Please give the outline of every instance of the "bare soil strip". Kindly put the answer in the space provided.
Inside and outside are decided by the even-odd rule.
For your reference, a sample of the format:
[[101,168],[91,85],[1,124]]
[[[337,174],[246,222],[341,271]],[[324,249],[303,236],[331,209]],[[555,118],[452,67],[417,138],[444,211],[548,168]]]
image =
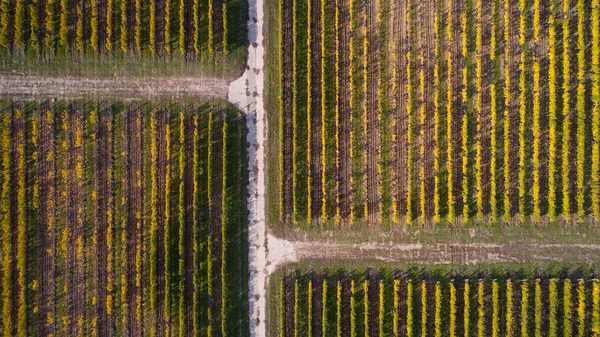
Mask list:
[[69,306],[68,312],[74,323],[69,328],[69,335],[72,336],[83,334],[82,327],[79,323],[80,318],[82,321],[85,311],[85,267],[84,254],[78,254],[78,249],[83,248],[83,239],[85,235],[83,224],[84,224],[84,207],[85,193],[83,172],[85,152],[83,145],[83,138],[84,134],[83,125],[83,108],[79,105],[73,105],[70,112],[69,119],[69,130],[68,141],[69,147],[68,166],[68,187],[67,199],[68,225],[70,232],[69,238],[68,255],[70,267],[68,285],[67,302]]
[[349,24],[349,5],[348,1],[341,1],[340,12],[340,66],[339,70],[340,74],[340,95],[339,102],[340,106],[339,113],[339,155],[339,167],[337,177],[339,188],[338,195],[339,201],[340,215],[342,223],[342,227],[346,227],[350,214],[350,197],[352,192],[350,184],[350,178],[353,172],[351,166],[352,162],[350,152],[351,113],[350,104],[350,74],[351,61],[349,55],[350,39]]
[[367,207],[369,215],[368,219],[370,226],[375,226],[379,224],[379,190],[380,178],[378,173],[378,169],[380,144],[380,129],[378,117],[378,98],[379,66],[380,62],[379,51],[379,29],[377,19],[377,15],[379,8],[378,1],[372,1],[367,6],[367,37],[369,44],[367,58],[368,86],[367,99],[367,126],[368,134],[366,148],[368,160],[366,164],[367,182]]
[[311,20],[310,24],[311,40],[311,82],[310,119],[311,127],[310,144],[306,145],[310,146],[311,156],[311,162],[309,163],[311,191],[311,208],[312,219],[320,219],[322,207],[322,193],[321,182],[323,170],[321,159],[321,132],[323,127],[321,118],[322,110],[321,102],[324,98],[325,93],[321,92],[321,24],[320,10],[321,6],[320,1],[313,1],[311,9]]
[[159,110],[154,114],[155,122],[155,143],[157,148],[155,162],[157,175],[153,178],[156,185],[156,192],[157,200],[156,204],[157,224],[157,239],[156,243],[157,257],[156,269],[157,289],[157,310],[155,314],[157,336],[165,335],[165,292],[165,247],[164,243],[165,233],[165,227],[166,195],[167,197],[166,186],[167,163],[166,156],[166,126],[168,117],[167,112],[163,110]]
[[[212,136],[213,152],[212,158],[211,199],[209,206],[209,222],[212,248],[213,264],[212,274],[213,282],[213,291],[210,300],[210,304],[213,313],[219,313],[222,305],[222,285],[221,280],[222,256],[222,220],[223,212],[222,195],[223,191],[222,188],[223,164],[222,160],[223,152],[223,132],[222,128],[225,116],[217,112],[213,116]],[[222,318],[217,314],[213,314],[212,328],[221,327]]]
[[371,261],[376,260],[384,262],[405,263],[450,264],[505,263],[520,263],[532,261],[551,262],[586,263],[597,261],[600,257],[600,245],[592,244],[535,244],[513,243],[500,244],[480,243],[461,244],[457,243],[416,244],[381,244],[375,243],[353,244],[342,244],[318,241],[308,242],[297,242],[291,242],[296,250],[296,255],[299,260],[324,259],[333,260],[333,259]]
[[228,93],[228,84],[225,79],[209,77],[205,78],[166,77],[111,79],[58,78],[35,76],[18,76],[2,74],[0,78],[0,93],[8,95],[31,96],[58,96],[62,98],[99,97],[144,98],[163,97],[195,97],[208,99],[219,98],[226,98]]
[[[284,79],[283,97],[284,131],[284,140],[290,140],[293,138],[292,107],[293,103],[292,88],[293,79],[292,70],[292,58],[291,45],[285,42],[282,47],[284,56],[282,62],[282,75]],[[291,223],[293,212],[293,183],[292,179],[293,173],[293,163],[292,159],[293,151],[291,141],[285,141],[280,145],[283,146],[284,166],[283,181],[284,187],[282,196],[284,208],[284,223]],[[292,39],[292,16],[293,4],[292,0],[284,0],[283,13],[282,32],[284,41],[288,41]]]
[[112,112],[110,106],[106,104],[101,104],[99,108],[99,122],[97,125],[97,133],[95,182],[95,189],[97,197],[95,227],[96,237],[98,241],[96,254],[98,258],[96,276],[96,290],[97,292],[96,301],[98,317],[98,334],[102,336],[111,336],[114,323],[114,316],[110,314],[107,302],[107,296],[110,294],[107,292],[108,268],[108,246],[107,235],[108,227],[112,225],[109,222],[108,214],[110,198],[112,194],[112,178],[109,172],[112,166]]
[[49,322],[48,317],[55,317],[55,307],[54,307],[56,291],[54,284],[54,277],[56,269],[53,254],[55,250],[54,208],[55,192],[55,163],[53,155],[54,153],[54,131],[52,107],[50,103],[46,103],[41,107],[40,139],[38,151],[40,160],[39,177],[39,182],[40,229],[40,259],[39,263],[40,307],[38,312],[40,332],[43,335],[53,335],[55,332],[54,325]]
[[126,301],[127,305],[127,330],[129,334],[134,336],[142,334],[142,322],[136,318],[137,301],[137,297],[142,295],[142,289],[140,285],[136,283],[136,267],[139,263],[136,261],[137,253],[141,252],[142,238],[142,230],[143,226],[141,217],[143,196],[142,191],[143,168],[142,155],[142,126],[141,107],[137,104],[131,104],[128,108],[126,127],[127,141],[127,188],[126,195],[127,215],[126,231],[127,245],[126,249],[127,263],[127,278],[128,282],[127,287]]

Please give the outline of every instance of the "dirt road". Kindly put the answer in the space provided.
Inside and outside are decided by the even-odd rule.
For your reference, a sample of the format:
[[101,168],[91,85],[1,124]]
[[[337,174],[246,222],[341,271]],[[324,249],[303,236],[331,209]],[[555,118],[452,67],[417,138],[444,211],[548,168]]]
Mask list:
[[50,97],[57,96],[62,99],[86,97],[125,98],[187,97],[194,97],[207,99],[220,98],[227,98],[229,86],[225,79],[217,78],[157,77],[145,78],[99,79],[73,78],[69,77],[63,78],[31,76],[0,75],[0,94],[20,96],[34,96]]
[[334,259],[389,262],[402,263],[451,264],[462,264],[526,262],[538,261],[543,262],[590,263],[600,260],[600,245],[592,244],[536,244],[514,243],[495,244],[483,243],[471,243],[463,244],[459,243],[403,244],[382,244],[378,243],[352,244],[341,244],[317,241],[305,242],[297,241],[291,243],[295,248],[298,260],[323,259]]

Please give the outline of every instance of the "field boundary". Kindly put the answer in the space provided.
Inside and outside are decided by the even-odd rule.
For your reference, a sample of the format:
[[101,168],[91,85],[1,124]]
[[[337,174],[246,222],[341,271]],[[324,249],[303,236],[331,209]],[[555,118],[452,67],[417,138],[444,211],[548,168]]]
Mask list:
[[0,75],[0,94],[5,95],[32,97],[46,97],[59,96],[63,99],[90,97],[119,98],[146,98],[144,99],[163,97],[190,97],[208,99],[227,98],[228,83],[225,79],[209,77],[168,77],[134,78],[104,79],[60,77],[26,76]]

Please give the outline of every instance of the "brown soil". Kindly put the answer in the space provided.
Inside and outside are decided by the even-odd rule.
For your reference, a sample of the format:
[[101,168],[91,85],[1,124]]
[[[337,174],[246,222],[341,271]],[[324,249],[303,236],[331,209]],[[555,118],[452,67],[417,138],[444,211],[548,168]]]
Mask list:
[[57,78],[34,76],[17,76],[5,74],[0,74],[0,93],[7,95],[30,97],[31,96],[37,97],[58,96],[62,98],[100,97],[111,98],[117,97],[126,98],[186,97],[193,97],[209,99],[218,98],[227,98],[228,92],[228,84],[224,79],[216,78],[156,78],[98,79],[68,78]]
[[193,215],[194,211],[194,171],[193,167],[194,151],[194,132],[195,130],[193,114],[185,114],[185,141],[184,145],[185,157],[184,183],[185,189],[185,196],[184,205],[185,217],[183,235],[184,245],[185,249],[183,258],[184,262],[184,270],[183,277],[184,289],[183,298],[185,311],[184,320],[186,334],[193,334],[193,313],[194,315],[193,300],[194,291],[193,284],[193,272],[194,268],[193,261],[193,252],[194,238],[193,233],[194,219]]
[[[78,241],[82,244],[85,236],[84,225],[85,177],[77,175],[77,168],[79,164],[83,171],[85,154],[83,144],[84,128],[83,109],[81,105],[73,104],[69,116],[69,126],[68,143],[69,153],[67,165],[68,169],[67,200],[67,225],[70,231],[68,250],[68,258],[70,268],[67,281],[69,292],[67,292],[68,313],[74,323],[69,326],[69,335],[72,336],[83,334],[83,327],[76,323],[83,319],[85,312],[85,254],[77,255]],[[81,144],[77,139],[77,133],[82,137]]]
[[[284,86],[283,89],[283,125],[284,143],[280,144],[283,148],[284,161],[282,174],[283,178],[282,184],[284,185],[282,198],[284,207],[283,215],[283,219],[286,224],[291,223],[293,216],[293,183],[292,179],[293,173],[293,152],[291,139],[293,139],[292,107],[293,103],[292,86],[293,81],[292,74],[292,62],[293,58],[292,47],[291,43],[284,43],[283,47],[282,72]],[[293,4],[292,0],[284,0],[283,13],[283,41],[290,41],[292,38],[292,16]]]
[[339,56],[340,64],[339,75],[340,79],[339,110],[339,128],[338,132],[339,138],[339,164],[337,170],[336,177],[339,188],[338,193],[341,223],[341,227],[348,227],[347,220],[350,215],[351,189],[350,182],[350,178],[352,174],[352,162],[350,154],[350,138],[352,118],[351,119],[350,98],[350,74],[351,61],[349,57],[349,45],[350,39],[349,24],[349,0],[340,0],[340,37]]
[[167,192],[166,191],[166,171],[167,167],[166,152],[166,126],[168,122],[168,113],[163,110],[159,110],[154,114],[155,124],[155,141],[157,152],[152,164],[156,166],[156,172],[157,176],[153,178],[155,184],[157,200],[156,203],[157,225],[157,238],[156,242],[157,266],[156,274],[157,280],[157,310],[155,314],[157,336],[164,336],[165,332],[165,323],[164,319],[165,303],[165,249],[164,245],[165,229],[165,209]]
[[321,92],[321,18],[320,12],[321,6],[320,1],[326,0],[308,0],[312,1],[311,24],[311,56],[311,91],[310,95],[311,99],[310,113],[311,133],[310,145],[311,161],[309,164],[311,191],[311,208],[312,220],[319,222],[321,215],[323,197],[321,183],[323,169],[321,159],[321,132],[323,127],[321,118],[322,108],[321,104],[324,93]]
[[380,128],[378,114],[378,95],[379,69],[380,60],[379,31],[377,16],[379,9],[378,1],[369,1],[366,5],[367,37],[369,44],[367,56],[367,93],[365,93],[367,116],[367,134],[365,148],[367,159],[366,165],[367,207],[369,216],[368,219],[370,226],[375,227],[379,222],[380,215],[378,207],[379,203],[379,184],[381,183],[378,172],[379,154],[381,142],[380,137]]
[[[55,200],[55,162],[53,158],[48,156],[50,153],[55,154],[53,115],[51,103],[44,103],[41,108],[40,125],[39,156],[40,160],[39,167],[39,178],[40,236],[39,274],[40,296],[39,319],[40,335],[51,335],[55,334],[55,329],[54,324],[48,324],[48,315],[55,317],[56,313],[55,306],[56,289],[55,288],[55,273],[56,269],[54,256],[55,246],[55,232],[53,224],[55,219],[53,200]],[[47,113],[50,113],[51,118],[47,118]]]
[[222,127],[225,116],[217,112],[213,114],[212,137],[212,174],[211,181],[212,187],[209,206],[209,220],[210,232],[212,243],[212,252],[213,256],[212,260],[213,266],[212,270],[213,286],[213,290],[210,299],[210,303],[213,313],[213,329],[217,329],[217,327],[221,327],[221,318],[219,314],[222,303],[222,284],[221,280],[222,260],[222,213],[223,209],[222,198],[222,183],[223,167],[222,163],[223,147],[223,136]]
[[126,301],[127,305],[127,322],[126,324],[129,335],[137,336],[142,335],[142,321],[136,319],[136,297],[142,295],[142,289],[141,285],[136,285],[137,266],[136,255],[142,248],[142,228],[143,230],[142,218],[137,219],[137,214],[142,214],[143,199],[142,188],[143,171],[142,152],[142,114],[141,107],[138,103],[129,104],[127,118],[125,125],[127,137],[126,152],[127,150],[127,177],[126,200],[127,209],[126,230],[127,244],[126,251],[127,267],[126,273],[128,282],[127,287]]
[[98,335],[105,336],[111,336],[114,326],[114,316],[108,313],[107,306],[107,281],[109,277],[108,272],[108,248],[107,235],[108,227],[112,225],[107,217],[108,211],[112,206],[110,204],[110,197],[112,194],[112,177],[108,174],[108,170],[112,168],[112,112],[110,106],[105,103],[101,103],[98,110],[97,136],[96,141],[95,186],[95,190],[97,194],[96,203],[94,230],[97,242],[96,249],[96,255],[97,257],[95,278],[96,302],[96,312],[98,316],[97,329]]

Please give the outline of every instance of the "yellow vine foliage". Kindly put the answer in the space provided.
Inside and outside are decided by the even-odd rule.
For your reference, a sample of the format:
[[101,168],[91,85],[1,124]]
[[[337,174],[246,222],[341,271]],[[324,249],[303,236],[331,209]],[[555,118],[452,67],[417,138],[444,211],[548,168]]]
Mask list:
[[435,284],[435,337],[442,337],[442,321],[441,317],[442,305],[442,297],[441,286],[439,281],[438,280]]
[[585,104],[586,96],[586,88],[585,84],[586,76],[586,59],[585,22],[585,0],[578,0],[577,5],[578,20],[577,29],[577,50],[578,68],[577,79],[578,83],[577,90],[577,100],[576,104],[577,116],[577,141],[576,158],[577,164],[577,180],[576,184],[577,188],[577,213],[578,221],[583,221],[585,214],[584,202],[586,185],[585,184],[584,168],[586,144],[585,118],[586,118]]
[[[533,152],[532,157],[533,179],[532,195],[533,203],[533,222],[538,223],[541,219],[540,196],[540,186],[541,182],[540,171],[540,142],[541,134],[540,125],[541,111],[540,64],[537,53],[534,57],[533,70]],[[534,16],[533,20],[534,34],[534,40],[536,47],[540,42],[540,0],[534,0]]]
[[356,300],[354,296],[355,294],[355,281],[351,279],[350,300],[350,325],[351,337],[356,337],[357,333],[356,332]]
[[484,300],[485,296],[485,288],[483,280],[479,280],[478,287],[477,295],[478,301],[478,326],[477,333],[478,337],[485,337],[485,304]]
[[413,12],[413,5],[412,0],[407,0],[406,8],[406,24],[408,28],[409,43],[406,66],[406,72],[407,80],[406,84],[407,96],[407,107],[406,105],[408,119],[407,142],[407,161],[408,175],[406,179],[407,186],[406,205],[406,224],[412,224],[414,218],[413,209],[413,183],[414,135],[414,131],[413,127],[414,123],[414,103],[415,99],[414,94],[414,75],[413,64],[414,60],[413,45],[413,20],[412,16]]
[[[47,54],[51,55],[54,51],[54,40],[53,42],[54,36],[54,0],[46,0],[45,9],[45,33],[44,42],[46,50],[45,50]],[[92,4],[95,3],[95,0],[92,0]]]
[[[381,337],[383,334],[384,324],[385,318],[384,320],[385,314],[385,300],[384,285],[383,281],[380,281],[379,284],[379,333]],[[325,335],[325,333],[322,334]]]
[[327,295],[328,285],[327,280],[323,280],[322,289],[322,311],[321,315],[322,327],[322,333],[325,337],[327,334],[328,323],[327,316]]
[[[29,13],[30,36],[29,39],[29,48],[33,50],[37,50],[39,46],[39,39],[38,35],[39,25],[39,13],[38,4],[37,0],[32,0],[30,4],[28,5]],[[77,38],[79,43],[79,38],[82,34],[80,36],[80,25],[81,19],[77,23]],[[78,5],[76,9],[77,14],[79,19],[82,11],[81,9],[81,5]],[[78,47],[79,50],[79,44]]]
[[[165,11],[164,18],[164,24],[165,28],[164,35],[164,44],[165,52],[170,55],[171,49],[171,28],[172,30],[171,23],[171,3],[170,5],[171,0],[165,0],[165,4],[164,7]],[[135,0],[138,1],[140,0]]]
[[573,315],[572,310],[572,281],[569,279],[565,279],[563,283],[563,313],[564,317],[563,322],[563,332],[565,336],[572,336],[573,325],[572,318]]
[[[208,43],[207,41],[208,46],[208,50],[211,55],[214,53],[214,29],[213,6],[213,0],[208,0],[207,17],[208,15]],[[294,20],[293,18],[294,26],[296,23],[296,18],[294,14]],[[296,12],[296,7],[298,6],[293,6],[294,8],[294,12]],[[293,34],[295,40],[297,34]]]
[[[446,53],[447,65],[447,104],[446,108],[447,114],[447,125],[446,129],[447,139],[447,179],[448,199],[447,197],[448,212],[447,219],[451,224],[455,224],[455,206],[454,189],[453,154],[453,148],[452,144],[453,138],[452,129],[453,123],[453,113],[452,104],[454,96],[452,84],[453,82],[453,53],[448,49]],[[452,0],[448,0],[447,7],[448,11],[447,20],[446,36],[448,46],[453,46],[453,5]]]
[[450,325],[449,329],[450,337],[457,337],[456,332],[457,300],[456,287],[454,281],[455,280],[451,280],[450,285],[450,317],[449,319]]
[[529,284],[527,280],[523,280],[521,284],[521,315],[520,319],[521,327],[521,337],[528,337],[528,325],[529,321],[528,317],[529,309]]
[[2,137],[1,141],[2,171],[2,182],[1,205],[3,217],[1,219],[2,233],[2,325],[5,335],[9,336],[12,329],[12,246],[11,238],[12,232],[10,220],[11,218],[11,180],[10,151],[11,146],[10,135],[10,124],[11,122],[10,115],[4,113],[3,120]]
[[492,283],[492,337],[498,337],[500,332],[499,325],[500,324],[499,319],[500,310],[499,309],[499,285],[498,281],[494,279]]
[[337,308],[336,317],[336,335],[337,337],[341,337],[342,335],[342,313],[341,315],[342,309],[342,285],[341,281],[338,280],[337,285],[337,293],[336,291],[337,299],[337,305],[336,310]]
[[512,280],[508,279],[506,282],[506,337],[514,337],[514,300],[513,285]]
[[307,324],[308,330],[307,335],[308,337],[312,337],[313,335],[312,325],[313,313],[313,287],[312,280],[309,280],[308,285],[307,295],[308,297],[308,307],[307,320],[308,318]]
[[464,281],[463,304],[464,304],[463,309],[463,316],[464,336],[468,337],[470,334],[470,315],[471,311],[470,294],[470,284],[468,279]]
[[504,70],[504,80],[505,78],[504,93],[505,104],[504,113],[504,128],[503,126],[504,136],[503,142],[504,146],[503,162],[504,172],[504,186],[503,195],[504,217],[504,222],[510,222],[511,218],[511,210],[510,189],[511,185],[510,178],[510,157],[509,153],[510,149],[509,132],[510,128],[509,107],[511,103],[511,87],[510,58],[511,53],[510,44],[510,15],[509,17],[510,7],[509,0],[504,0],[504,38],[505,44],[504,53],[505,51],[504,59],[505,63]]
[[[593,102],[592,113],[592,139],[593,137],[591,177],[592,175],[592,191],[591,195],[592,205],[592,213],[595,218],[600,218],[600,30],[596,29],[592,29],[592,48],[591,66],[592,88],[592,98]],[[600,0],[592,0],[592,12],[591,27],[600,27]]]
[[600,333],[600,280],[597,279],[593,280],[592,301],[592,332],[598,336]]
[[563,120],[562,124],[563,128],[562,133],[562,165],[561,169],[562,177],[562,212],[567,222],[570,221],[571,210],[570,205],[570,185],[569,181],[570,165],[570,157],[569,152],[571,141],[570,131],[571,127],[570,115],[571,103],[570,89],[571,85],[571,78],[570,39],[570,21],[569,17],[570,5],[570,0],[564,0],[563,5],[563,19],[562,23],[563,41],[562,75],[563,79],[562,92],[563,97],[562,108]]
[[421,335],[422,337],[426,337],[427,335],[427,322],[428,318],[427,305],[427,282],[422,280],[421,285]]
[[556,51],[557,35],[555,22],[556,0],[551,0],[548,21],[548,58],[549,62],[548,69],[548,96],[549,94],[548,109],[549,116],[548,123],[548,134],[549,140],[548,151],[548,216],[551,221],[555,219],[556,213],[556,194],[557,190],[556,181],[556,170],[557,160],[556,156],[557,142],[557,81],[556,66],[557,68]]
[[585,319],[586,321],[586,301],[585,284],[583,279],[578,280],[577,293],[578,305],[577,309],[578,321],[577,325],[578,329],[577,336],[580,337],[584,337],[586,332]]
[[406,303],[407,307],[406,322],[406,331],[407,337],[412,337],[414,336],[413,315],[413,284],[411,280],[408,280],[407,287],[407,294]]
[[476,89],[477,91],[475,107],[477,116],[476,118],[477,122],[476,131],[477,136],[476,145],[476,163],[475,161],[476,171],[475,185],[476,193],[476,205],[477,211],[476,215],[478,220],[483,220],[483,210],[484,206],[483,201],[483,167],[481,129],[482,131],[482,114],[483,110],[482,101],[483,94],[482,79],[482,70],[483,54],[482,50],[483,44],[482,21],[482,0],[477,0],[476,7],[476,81]]
[[527,124],[527,98],[526,94],[527,86],[526,80],[527,74],[526,31],[526,5],[526,0],[519,0],[519,43],[520,47],[519,82],[519,158],[518,181],[518,190],[519,220],[522,224],[525,220],[526,208],[526,150],[526,145],[525,136]]
[[395,278],[393,288],[394,294],[393,305],[394,309],[393,314],[393,333],[394,337],[398,337],[400,336],[399,329],[399,323],[400,319],[399,315],[400,297],[400,280],[396,279]]
[[[90,29],[90,45],[94,53],[97,52],[98,44],[98,0],[90,0],[91,13],[90,24],[91,28]],[[45,22],[48,24],[48,21]]]
[[120,46],[122,53],[126,53],[128,48],[127,41],[128,32],[127,21],[127,15],[126,11],[127,7],[127,1],[132,1],[130,0],[120,0]]
[[364,335],[365,337],[369,337],[369,298],[368,294],[369,288],[369,281],[365,280],[363,284],[363,292],[364,298],[363,305],[364,323]]
[[[436,1],[436,12],[434,20],[435,48],[434,82],[435,91],[434,94],[434,133],[435,137],[434,158],[434,206],[433,223],[439,223],[441,219],[440,212],[441,212],[440,197],[439,192],[441,181],[439,174],[441,169],[440,159],[441,145],[440,132],[441,128],[440,123],[440,107],[442,94],[441,90],[440,67],[444,67],[440,63],[443,56],[443,45],[440,19],[442,8],[441,1]],[[397,55],[394,50],[394,69],[393,84],[395,87],[396,77],[396,65]],[[395,99],[395,90],[392,90]]]

